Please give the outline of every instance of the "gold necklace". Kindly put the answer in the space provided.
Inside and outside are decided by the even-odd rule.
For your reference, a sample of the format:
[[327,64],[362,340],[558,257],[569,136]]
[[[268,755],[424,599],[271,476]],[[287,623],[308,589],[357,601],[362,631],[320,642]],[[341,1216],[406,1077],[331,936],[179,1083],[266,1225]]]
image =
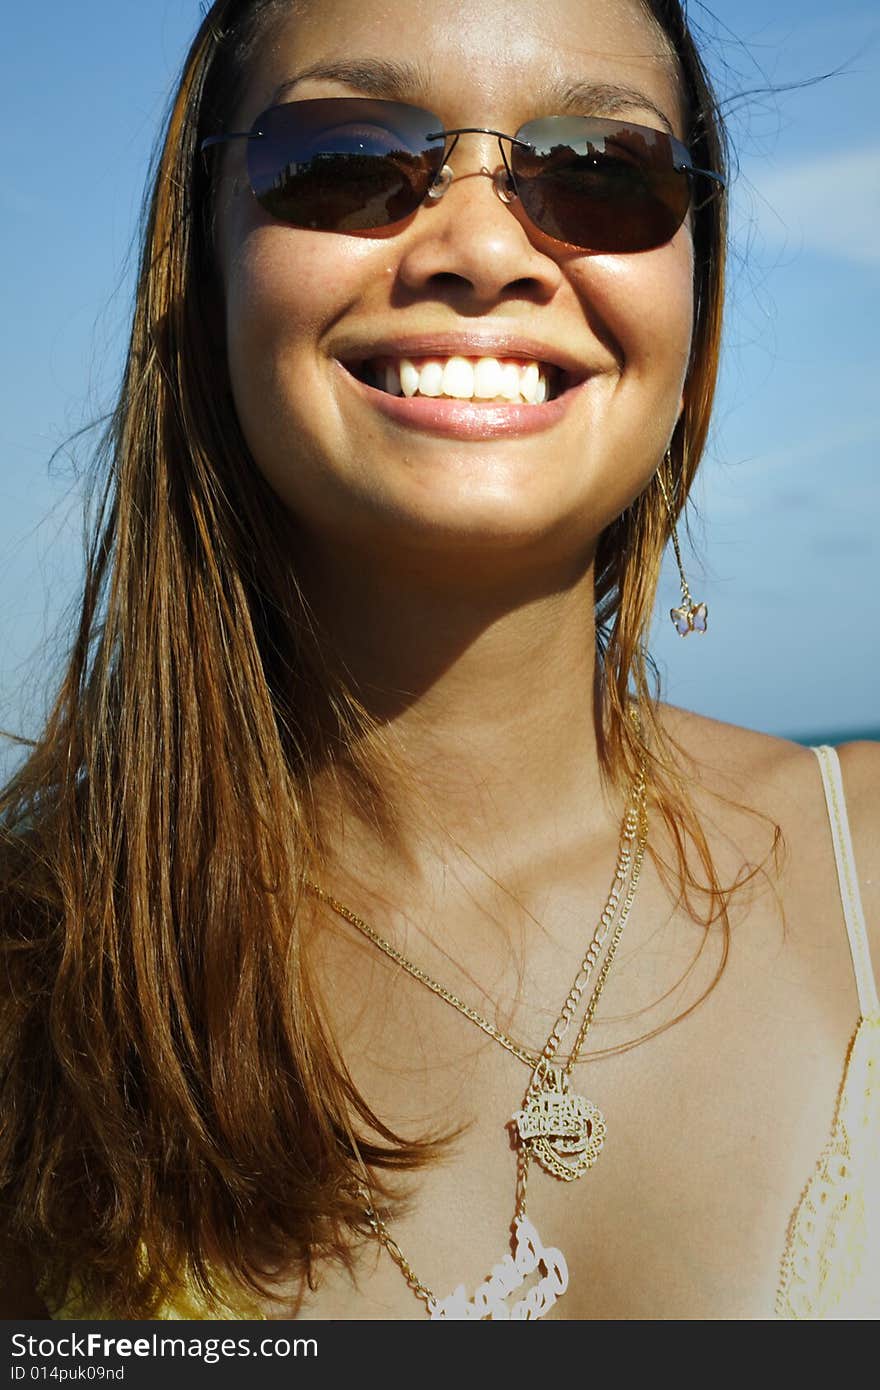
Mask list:
[[[601,1110],[590,1101],[570,1090],[570,1076],[582,1050],[634,900],[647,844],[646,769],[642,761],[622,823],[614,881],[597,926],[553,1029],[539,1055],[531,1053],[409,960],[362,918],[310,880],[305,883],[311,892],[410,974],[523,1062],[533,1072],[521,1106],[511,1120],[517,1134],[517,1171],[515,1212],[512,1224],[514,1248],[468,1300],[463,1284],[442,1300],[420,1281],[374,1205],[368,1185],[360,1187],[369,1224],[432,1319],[532,1319],[544,1316],[568,1287],[568,1266],[560,1249],[545,1246],[525,1210],[530,1160],[533,1156],[546,1172],[566,1182],[580,1178],[595,1162],[604,1145],[606,1126]],[[561,1068],[554,1062],[616,918],[616,925],[568,1060]],[[510,1305],[507,1300],[536,1271],[541,1276],[526,1295]],[[621,903],[626,878],[630,883]]]

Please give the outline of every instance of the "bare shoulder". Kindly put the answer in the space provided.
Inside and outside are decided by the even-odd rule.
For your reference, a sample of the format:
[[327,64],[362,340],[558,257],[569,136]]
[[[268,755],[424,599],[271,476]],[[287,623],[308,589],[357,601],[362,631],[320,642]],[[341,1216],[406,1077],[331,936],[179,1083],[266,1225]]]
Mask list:
[[[749,858],[758,859],[771,821],[782,831],[787,869],[781,876],[781,886],[798,884],[840,904],[830,827],[818,760],[810,749],[790,741],[714,720],[671,706],[661,707],[661,724],[677,746],[682,769],[691,782],[699,813],[733,840]],[[875,970],[880,966],[880,743],[864,741],[841,745],[838,752],[857,871]]]
[[818,761],[810,749],[786,739],[719,721],[673,706],[661,706],[661,724],[677,748],[680,768],[697,789],[720,802],[738,803],[746,810],[776,819],[785,830],[801,839],[817,832],[824,824],[825,814]]

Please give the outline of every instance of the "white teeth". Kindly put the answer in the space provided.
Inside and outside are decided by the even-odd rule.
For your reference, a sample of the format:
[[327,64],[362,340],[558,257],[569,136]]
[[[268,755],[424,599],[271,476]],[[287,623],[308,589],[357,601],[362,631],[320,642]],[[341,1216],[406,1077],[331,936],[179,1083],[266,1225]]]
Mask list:
[[479,359],[474,369],[473,395],[480,399],[493,399],[502,393],[503,368],[496,358],[487,357]]
[[436,361],[429,361],[420,369],[418,389],[421,395],[431,397],[438,397],[443,394],[443,384],[444,372],[443,363]]
[[472,399],[474,394],[474,369],[471,363],[462,357],[453,356],[447,361],[443,373],[443,395],[461,399]]
[[400,361],[400,368],[399,372],[403,393],[407,397],[412,397],[419,388],[420,375],[418,370],[407,358]]
[[501,361],[493,356],[470,360],[458,354],[446,359],[424,359],[419,367],[409,358],[383,363],[379,368],[378,381],[387,393],[410,398],[417,394],[433,398],[444,396],[459,399],[497,400],[518,403],[543,404],[549,397],[549,384],[547,370],[534,360],[522,365],[514,361]]
[[514,402],[520,400],[520,368],[514,363],[505,363],[502,368],[502,380],[500,394],[505,400]]
[[536,403],[540,373],[537,363],[532,362],[522,371],[520,381],[520,390],[525,399],[532,404]]

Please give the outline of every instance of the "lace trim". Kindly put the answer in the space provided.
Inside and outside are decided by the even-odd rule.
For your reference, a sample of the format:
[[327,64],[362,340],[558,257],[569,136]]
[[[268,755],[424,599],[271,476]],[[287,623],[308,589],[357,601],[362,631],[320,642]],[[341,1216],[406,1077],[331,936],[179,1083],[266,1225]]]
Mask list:
[[[778,1319],[877,1319],[880,1315],[880,1016],[862,1019],[849,1045],[832,1130],[789,1223],[775,1308]],[[211,1309],[188,1283],[154,1315],[161,1320],[249,1319],[264,1320],[266,1315],[255,1307],[246,1307],[244,1299],[231,1294],[227,1305]],[[102,1318],[102,1312],[80,1308],[73,1297],[52,1315],[55,1319]]]
[[880,1016],[862,1019],[848,1050],[832,1131],[789,1224],[776,1303],[776,1317],[788,1319],[870,1319],[880,1316],[880,1270],[869,1268],[880,1256],[880,1090]]

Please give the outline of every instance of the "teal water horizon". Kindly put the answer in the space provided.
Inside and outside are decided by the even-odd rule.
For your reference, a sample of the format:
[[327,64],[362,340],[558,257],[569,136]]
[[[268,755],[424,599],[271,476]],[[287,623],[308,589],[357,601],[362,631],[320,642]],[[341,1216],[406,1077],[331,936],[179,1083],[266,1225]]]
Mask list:
[[788,734],[783,736],[805,746],[814,746],[824,744],[835,746],[848,742],[869,741],[880,742],[880,725],[866,729],[862,728],[833,731],[822,731],[810,734]]

